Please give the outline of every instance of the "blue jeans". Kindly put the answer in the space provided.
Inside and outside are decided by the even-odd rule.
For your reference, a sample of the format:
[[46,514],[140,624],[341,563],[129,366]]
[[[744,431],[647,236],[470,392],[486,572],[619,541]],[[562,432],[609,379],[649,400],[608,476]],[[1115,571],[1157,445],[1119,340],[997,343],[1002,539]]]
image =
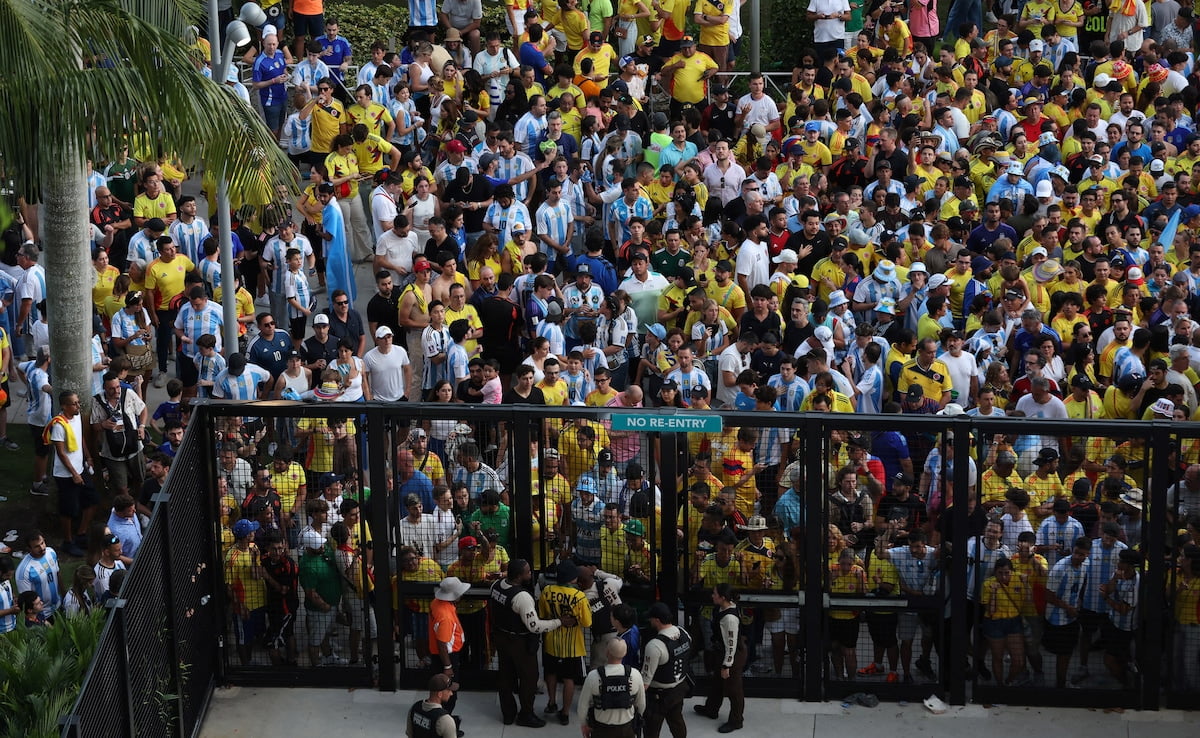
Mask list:
[[[970,22],[974,23],[982,35],[983,15],[982,0],[954,0],[949,11],[944,30],[944,40],[943,45],[952,45],[958,37],[958,26],[963,23]],[[931,55],[933,50],[929,49]]]
[[281,129],[286,108],[286,104],[278,104],[280,105],[263,106],[263,113],[265,122],[268,128],[273,131],[278,131]]

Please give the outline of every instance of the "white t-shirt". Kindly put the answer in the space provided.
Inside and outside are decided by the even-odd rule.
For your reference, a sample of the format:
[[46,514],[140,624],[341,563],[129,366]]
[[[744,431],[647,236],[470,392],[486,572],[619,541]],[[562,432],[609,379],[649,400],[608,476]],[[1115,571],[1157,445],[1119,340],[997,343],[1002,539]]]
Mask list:
[[372,220],[372,232],[376,239],[380,238],[383,230],[380,222],[393,222],[398,212],[395,200],[380,186],[373,190],[370,197]]
[[377,347],[367,352],[363,360],[374,399],[382,401],[397,401],[406,396],[406,388],[403,367],[409,365],[409,358],[405,349],[399,346],[393,346],[389,352],[385,354]]
[[[814,20],[813,27],[814,42],[840,42],[844,40],[845,34],[845,21],[837,19]],[[811,0],[807,10],[820,15],[832,15],[851,12],[848,0]]]
[[[413,266],[413,261],[417,248],[417,242],[411,231],[406,235],[402,237],[396,234],[394,229],[390,229],[378,237],[375,248],[375,254],[383,257],[390,263],[411,273]],[[393,274],[394,279],[398,281],[401,275]]]
[[732,407],[739,390],[737,383],[730,387],[725,385],[725,371],[733,374],[735,378],[743,371],[749,368],[750,356],[742,354],[738,349],[737,344],[733,344],[722,351],[718,358],[718,374],[716,394],[717,406],[723,406]]
[[[68,458],[75,472],[82,474],[84,468],[83,439],[83,431],[81,416],[77,415],[69,420],[75,442],[75,450],[67,450]],[[53,476],[69,479],[73,473],[64,466],[52,445],[51,452],[53,459]],[[65,429],[61,424],[55,423],[51,431],[50,441],[66,441],[67,437]]]
[[963,352],[957,357],[952,356],[948,351],[938,357],[946,366],[952,382],[952,387],[957,393],[956,403],[966,404],[970,395],[970,379],[977,374],[977,366],[973,355]]
[[[743,119],[743,124],[746,129],[757,122],[765,126],[781,117],[776,104],[770,96],[765,94],[759,100],[754,100],[749,92],[738,100],[737,107],[739,111],[749,105],[750,109]],[[824,2],[829,0],[817,0],[817,2]],[[844,0],[839,3],[845,5]],[[841,39],[840,32],[837,39]]]
[[736,263],[736,274],[745,276],[748,287],[752,288],[756,286],[768,284],[770,269],[770,263],[768,251],[766,245],[747,239],[742,244],[738,253]]

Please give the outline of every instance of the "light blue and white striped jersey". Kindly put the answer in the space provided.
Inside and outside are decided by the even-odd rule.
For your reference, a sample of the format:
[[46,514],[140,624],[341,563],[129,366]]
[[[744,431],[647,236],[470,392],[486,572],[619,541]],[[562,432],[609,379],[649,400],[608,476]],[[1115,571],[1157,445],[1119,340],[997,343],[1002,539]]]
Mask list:
[[508,208],[501,207],[498,201],[493,201],[485,213],[485,221],[498,230],[498,241],[502,246],[512,240],[511,231],[513,224],[519,222],[523,224],[527,234],[533,230],[533,224],[528,211],[519,195]]
[[88,205],[89,211],[97,206],[98,202],[95,192],[98,187],[107,185],[107,178],[102,174],[94,170],[87,176],[88,190]]
[[178,219],[168,227],[168,233],[177,246],[178,253],[187,257],[196,265],[203,259],[204,255],[201,249],[201,244],[209,235],[209,227],[203,218],[195,217],[190,224]]
[[1102,538],[1094,538],[1092,542],[1092,548],[1088,558],[1091,575],[1087,581],[1083,603],[1083,608],[1095,612],[1102,613],[1106,611],[1107,606],[1100,591],[1100,586],[1108,582],[1116,573],[1120,551],[1127,548],[1126,544],[1118,540],[1114,544],[1112,548],[1105,548],[1102,544]]
[[[1050,591],[1054,592],[1059,600],[1077,609],[1081,608],[1086,581],[1089,575],[1090,563],[1085,559],[1078,568],[1073,565],[1071,557],[1067,556],[1053,566],[1050,571],[1046,587]],[[1049,624],[1059,626],[1071,624],[1076,618],[1069,616],[1065,609],[1047,600],[1045,618]]]
[[803,401],[810,389],[806,381],[798,376],[794,376],[792,382],[786,382],[779,373],[768,378],[768,385],[776,389],[777,393],[776,408],[782,412],[798,412]]
[[216,349],[219,354],[222,350],[222,331],[223,323],[222,306],[209,299],[203,308],[198,312],[194,310],[190,302],[185,302],[180,309],[175,322],[175,328],[182,330],[185,336],[189,338],[190,342],[183,343],[180,349],[181,353],[190,358],[195,356],[199,350],[195,343],[202,335],[211,334],[216,338]]
[[60,572],[57,554],[54,549],[47,546],[45,554],[40,558],[35,558],[31,555],[25,556],[18,565],[16,571],[16,586],[18,594],[27,591],[35,591],[44,603],[43,616],[48,617],[54,614],[61,604],[61,597],[59,593],[59,580]]
[[1115,383],[1123,377],[1132,374],[1139,374],[1146,377],[1146,371],[1145,366],[1140,358],[1132,351],[1130,347],[1126,346],[1117,349],[1113,358],[1113,371],[1112,380]]
[[465,167],[473,174],[477,174],[477,167],[475,163],[472,159],[464,157],[463,161],[456,165],[447,160],[442,161],[433,169],[435,182],[443,187],[454,181],[458,168]]
[[[15,598],[11,582],[7,580],[0,581],[0,611],[10,610],[16,607]],[[17,616],[13,614],[0,616],[0,634],[13,631],[17,626]]]
[[290,302],[294,297],[301,306],[311,310],[315,304],[303,267],[299,270],[295,271],[290,270],[284,273],[285,284],[283,294],[288,301],[287,312],[289,321],[306,315]]
[[213,292],[217,289],[221,287],[221,266],[220,261],[205,259],[195,262],[202,278]]
[[[413,114],[410,109],[412,102],[402,103],[394,98],[389,100],[386,104],[394,119],[396,132],[412,126]],[[392,143],[402,146],[410,146],[414,143],[415,131],[409,131],[405,133],[397,133],[393,135]],[[449,180],[453,181],[453,174]]]
[[728,334],[728,329],[723,321],[718,320],[710,332],[710,326],[701,321],[697,321],[693,326],[691,337],[692,341],[701,340],[704,344],[704,353],[706,358],[716,362],[718,354],[717,348],[723,344],[725,338]]
[[[104,359],[106,353],[102,337],[98,334],[94,334],[90,342],[91,362],[92,367],[101,365]],[[103,377],[105,370],[92,370],[92,395],[100,394],[103,390]]]
[[586,372],[581,370],[578,374],[572,374],[568,372],[564,372],[559,376],[567,385],[567,404],[583,403],[586,398],[594,389],[594,384],[589,376]]
[[231,376],[227,369],[217,376],[213,390],[214,397],[242,401],[249,401],[256,400],[259,386],[271,382],[271,375],[267,370],[253,363],[247,363],[243,372],[238,376]]
[[459,382],[465,380],[469,375],[469,367],[468,369],[469,358],[465,348],[460,344],[452,344],[448,351],[446,363],[448,378],[455,386]]
[[[221,372],[225,371],[227,365],[223,356],[219,352],[207,357],[199,353],[191,358],[197,369],[198,380],[214,382]],[[211,397],[211,387],[206,385],[200,388],[201,397]]]
[[884,377],[878,363],[865,370],[862,376],[856,385],[860,392],[857,403],[857,412],[867,414],[881,414],[886,395]]
[[[422,332],[422,340],[423,380],[422,389],[429,390],[441,379],[452,380],[449,371],[449,351],[453,343],[447,327],[436,328],[427,325]],[[443,353],[447,355],[447,360],[434,365],[432,358]]]
[[393,96],[388,86],[371,83],[370,82],[372,101],[382,106],[386,107]]
[[1135,629],[1138,618],[1137,607],[1140,575],[1136,573],[1129,579],[1117,579],[1115,583],[1115,589],[1111,597],[1119,602],[1124,602],[1130,606],[1130,610],[1123,614],[1109,606],[1107,612],[1110,620],[1117,629],[1124,631],[1131,631]]
[[27,423],[36,428],[42,428],[49,423],[52,413],[52,398],[50,393],[44,391],[44,387],[51,384],[50,377],[46,371],[36,366],[36,362],[31,360],[19,365],[19,369],[25,376],[29,386],[27,412]]
[[551,355],[558,356],[562,356],[565,352],[565,336],[561,326],[557,323],[552,323],[548,321],[540,321],[536,327],[536,336],[546,338],[549,343],[549,351]]
[[[568,203],[571,208],[573,219],[577,219],[587,215],[587,202],[582,182],[569,179],[563,183],[562,190],[562,201]],[[582,229],[576,228],[577,232]]]
[[[538,234],[545,235],[560,245],[567,244],[567,229],[574,220],[571,205],[561,198],[557,206],[552,206],[547,203],[540,205],[536,213],[536,230]],[[538,247],[541,252],[547,254],[550,264],[554,264],[558,254],[539,238]]]
[[513,142],[518,145],[520,151],[531,157],[535,157],[537,144],[548,127],[546,116],[536,117],[530,112],[526,112],[514,125],[513,132]]
[[1060,523],[1052,516],[1042,521],[1037,533],[1036,546],[1049,546],[1051,550],[1043,551],[1049,565],[1053,566],[1062,558],[1069,558],[1069,553],[1064,556],[1060,555],[1057,547],[1062,546],[1069,552],[1073,546],[1074,541],[1085,534],[1082,524],[1073,517],[1068,517],[1065,523]]
[[291,83],[296,86],[316,86],[319,80],[331,76],[329,67],[321,60],[311,62],[307,57],[293,67]]
[[36,263],[25,270],[14,287],[15,305],[19,308],[21,302],[26,299],[30,299],[32,304],[29,314],[26,328],[31,328],[32,323],[40,319],[41,314],[37,307],[38,303],[46,298],[46,277],[44,267]]
[[[136,316],[123,309],[116,312],[111,318],[111,335],[116,338],[128,339],[143,328],[137,324]],[[148,312],[142,307],[143,321],[147,327],[151,324]],[[143,345],[147,342],[140,338],[132,339],[133,345]]]
[[409,25],[416,27],[433,27],[439,25],[439,20],[437,12],[437,4],[435,0],[408,0],[409,18]]
[[301,119],[298,113],[292,113],[286,119],[282,130],[281,141],[286,147],[287,153],[291,155],[298,155],[311,150],[311,119]]
[[685,405],[690,406],[690,391],[693,387],[702,386],[709,390],[711,399],[713,388],[707,373],[698,367],[694,366],[690,372],[684,372],[679,366],[667,374],[667,379],[675,381],[679,388],[678,393]]
[[982,583],[992,576],[995,563],[1003,556],[1009,558],[1013,555],[1007,547],[1001,544],[995,549],[988,548],[984,542],[982,536],[969,539],[967,548],[968,584],[967,594],[969,599],[976,602],[980,601],[980,590]]
[[[564,308],[570,310],[581,308],[587,308],[595,311],[599,311],[605,297],[602,289],[597,285],[593,283],[586,292],[581,292],[578,286],[573,283],[566,286],[563,290]],[[579,324],[585,320],[593,323],[595,318],[585,318],[576,314],[569,317],[565,325],[565,333],[568,337],[575,338],[579,337],[578,328]]]
[[144,261],[147,265],[159,257],[157,246],[146,234],[144,229],[134,234],[129,241],[127,258],[130,263],[139,259]]
[[[502,179],[510,180],[520,176],[534,169],[534,165],[531,159],[523,153],[517,153],[512,157],[507,159],[503,157],[497,158],[497,176]],[[517,184],[512,185],[517,202],[522,202],[527,198],[531,180],[526,180]]]
[[280,295],[285,294],[285,276],[287,272],[286,252],[290,249],[295,248],[301,252],[302,260],[302,271],[309,257],[314,253],[311,244],[307,238],[296,233],[292,241],[285,241],[278,237],[271,238],[265,245],[262,252],[262,259],[274,267],[270,280],[270,291]]
[[360,66],[356,81],[356,85],[371,85],[375,72],[379,65],[372,61],[366,61]]
[[782,453],[783,445],[789,440],[789,433],[787,429],[778,427],[761,427],[759,431],[759,438],[755,445],[753,453],[754,462],[770,466],[778,465],[782,459]]
[[632,217],[639,216],[648,221],[653,218],[653,206],[650,200],[643,196],[638,196],[632,205],[628,203],[625,197],[621,197],[608,206],[608,219],[617,223],[619,230],[619,240],[621,244],[631,239],[629,224]]

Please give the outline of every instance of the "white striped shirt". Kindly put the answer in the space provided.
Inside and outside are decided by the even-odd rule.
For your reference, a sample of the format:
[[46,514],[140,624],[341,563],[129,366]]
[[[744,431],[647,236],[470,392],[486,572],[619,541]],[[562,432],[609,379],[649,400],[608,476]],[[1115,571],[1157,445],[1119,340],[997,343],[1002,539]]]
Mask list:
[[371,85],[375,72],[379,65],[372,61],[366,61],[360,68],[357,76],[356,85]]
[[876,363],[866,370],[856,385],[860,392],[857,408],[857,412],[868,414],[882,414],[882,407],[885,401],[885,386],[883,373]]
[[145,230],[140,230],[129,239],[127,259],[131,263],[138,259],[143,260],[146,265],[158,258],[158,253],[157,246],[146,234]]
[[180,309],[175,321],[175,328],[181,329],[190,342],[186,342],[181,345],[180,351],[187,357],[195,357],[199,350],[195,343],[202,335],[211,334],[216,338],[216,349],[219,354],[222,349],[222,330],[223,325],[222,306],[209,299],[203,308],[198,312],[194,310],[190,302],[185,302]]
[[292,113],[287,118],[283,127],[282,137],[286,145],[287,152],[292,155],[298,155],[311,150],[311,119],[300,119],[298,113]]
[[204,256],[201,249],[201,244],[209,235],[209,229],[207,223],[201,217],[195,217],[190,224],[178,219],[169,226],[168,233],[178,248],[178,252],[191,260],[193,264],[198,264]]
[[278,237],[271,238],[263,248],[262,259],[274,267],[270,282],[270,291],[280,294],[285,294],[285,276],[288,271],[287,267],[286,252],[293,248],[300,250],[302,257],[302,270],[304,261],[314,254],[310,243],[306,237],[296,234],[292,241],[284,241]]
[[219,261],[204,258],[197,262],[197,267],[203,280],[210,288],[214,293],[216,289],[221,288],[221,265]]
[[410,14],[409,25],[417,27],[431,27],[436,26],[440,23],[437,12],[437,5],[435,0],[408,0],[409,16]]
[[[439,381],[443,379],[452,380],[449,371],[449,354],[450,348],[453,344],[447,326],[437,329],[431,326],[423,328],[422,337],[423,363],[423,385],[422,389],[429,390]],[[434,364],[431,360],[435,355],[446,353],[448,358],[439,364]]]
[[380,85],[372,83],[370,83],[372,98],[373,102],[386,107],[393,97],[387,85]]
[[296,271],[287,270],[284,274],[285,284],[283,294],[288,301],[287,313],[290,321],[305,315],[302,311],[294,306],[290,301],[295,298],[300,305],[311,310],[314,305],[311,289],[308,284],[303,268]]
[[498,201],[494,201],[488,208],[485,215],[485,221],[498,230],[498,240],[501,245],[507,244],[512,238],[512,224],[519,222],[523,224],[527,233],[532,230],[533,224],[527,208],[518,196],[508,208],[501,207]]
[[35,263],[25,270],[18,280],[14,289],[16,306],[19,307],[21,302],[26,299],[30,299],[32,304],[29,314],[29,322],[35,322],[40,318],[41,314],[36,305],[46,297],[46,278],[44,268],[39,264]]
[[[412,125],[415,112],[415,104],[411,99],[403,103],[397,99],[393,98],[385,103],[394,118],[397,131]],[[394,143],[404,146],[408,146],[414,144],[415,130],[402,134],[396,134],[393,138]]]
[[463,161],[456,165],[447,160],[443,160],[435,167],[434,172],[435,182],[443,187],[454,181],[458,168],[465,167],[473,174],[477,173],[477,168],[474,162],[469,158],[464,157]]
[[536,333],[537,337],[545,337],[549,343],[549,351],[552,356],[561,356],[565,354],[565,337],[560,325],[556,323],[552,323],[548,321],[540,321],[536,328]]
[[[11,581],[0,581],[0,611],[9,610],[16,606]],[[15,614],[0,616],[0,633],[6,633],[15,630],[17,626],[17,618]]]
[[16,585],[18,593],[34,590],[44,603],[43,615],[47,617],[52,616],[62,602],[59,592],[59,580],[60,572],[58,558],[54,549],[47,546],[45,553],[40,559],[27,554],[16,568]]
[[[214,353],[211,357],[206,357],[198,353],[192,360],[197,369],[198,376],[198,380],[203,381],[215,382],[218,375],[226,369],[226,363],[224,357],[219,353]],[[201,396],[206,397],[211,397],[211,387],[205,386],[201,388]]]
[[465,349],[461,344],[452,344],[448,350],[447,361],[445,362],[447,369],[447,379],[453,384],[466,379],[469,375],[469,370],[468,366],[469,358]]
[[314,64],[306,58],[294,66],[292,82],[295,86],[310,86],[315,87],[321,79],[331,76],[329,68],[323,61],[317,60]]
[[253,363],[247,363],[243,372],[238,376],[230,376],[227,369],[217,376],[213,389],[214,397],[243,401],[257,400],[257,392],[260,385],[270,382],[271,376],[267,370]]
[[547,130],[548,124],[545,115],[535,118],[531,112],[527,112],[514,124],[513,139],[528,156],[534,156],[537,144],[543,133]]
[[[115,338],[128,339],[143,328],[137,324],[136,315],[129,313],[123,309],[118,311],[111,317],[111,335]],[[146,326],[150,325],[149,313],[142,307],[143,319]],[[145,345],[145,340],[138,338],[131,341],[132,345]]]
[[[1059,600],[1077,609],[1082,606],[1084,587],[1089,574],[1090,564],[1086,558],[1078,568],[1074,566],[1071,557],[1067,556],[1054,565],[1050,572],[1046,586],[1048,591],[1054,592]],[[1067,625],[1075,621],[1074,617],[1069,616],[1066,610],[1047,600],[1045,618],[1049,624],[1057,626]]]
[[88,187],[88,208],[90,210],[96,207],[98,203],[95,193],[98,187],[107,185],[107,180],[104,175],[93,170],[87,177]]
[[52,405],[51,395],[42,388],[50,384],[50,379],[45,370],[37,367],[35,361],[31,360],[19,365],[20,372],[25,375],[29,388],[29,392],[27,408],[27,423],[36,428],[42,428],[50,422]]
[[1127,548],[1126,544],[1116,539],[1112,548],[1105,548],[1102,544],[1103,538],[1092,539],[1092,548],[1088,558],[1092,574],[1089,578],[1086,586],[1083,604],[1084,609],[1096,612],[1104,612],[1107,606],[1100,590],[1100,586],[1111,580],[1117,570],[1120,551]]
[[781,375],[777,374],[769,378],[768,385],[777,390],[777,399],[776,404],[779,411],[784,412],[798,412],[805,397],[809,393],[809,388],[805,380],[797,376],[789,383],[785,383]]
[[[508,159],[500,156],[497,160],[497,176],[502,179],[512,180],[532,170],[535,166],[529,157],[521,153],[516,153],[513,157]],[[517,184],[512,185],[517,202],[524,202],[528,193],[531,180],[526,180]]]
[[[554,207],[544,202],[538,209],[536,215],[536,230],[538,234],[545,235],[560,245],[566,245],[567,229],[574,219],[571,206],[566,200],[560,200],[559,204]],[[539,250],[548,255],[550,263],[554,263],[559,254],[539,239]]]

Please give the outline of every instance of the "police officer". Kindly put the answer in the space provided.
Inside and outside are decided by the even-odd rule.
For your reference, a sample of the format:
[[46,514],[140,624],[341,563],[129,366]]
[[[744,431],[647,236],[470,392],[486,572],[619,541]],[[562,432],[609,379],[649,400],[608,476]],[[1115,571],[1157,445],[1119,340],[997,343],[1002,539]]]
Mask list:
[[596,561],[576,556],[575,561],[579,569],[578,586],[586,595],[592,615],[592,639],[590,659],[591,669],[599,668],[607,662],[607,645],[617,638],[616,631],[612,616],[612,609],[622,601],[615,587],[596,575],[598,565]]
[[687,727],[683,717],[683,703],[690,689],[690,682],[687,670],[692,643],[687,631],[674,624],[675,614],[665,603],[656,602],[648,610],[648,619],[656,634],[645,644],[642,677],[647,686],[647,704],[645,712],[644,738],[658,738],[665,720],[673,738],[686,738]]
[[729,719],[717,729],[721,733],[730,733],[743,727],[744,711],[744,691],[742,676],[747,660],[747,644],[742,629],[741,611],[736,602],[736,594],[730,584],[723,582],[714,587],[712,593],[714,608],[711,624],[711,647],[705,651],[705,665],[709,672],[720,678],[712,679],[708,696],[704,705],[696,705],[694,709],[697,713],[716,720],[724,697],[730,700]]
[[608,641],[606,648],[606,663],[589,673],[583,685],[577,708],[583,738],[634,738],[636,734],[635,720],[644,712],[646,705],[644,685],[641,674],[622,663],[627,651],[627,646],[623,640]]
[[[539,634],[552,631],[565,624],[570,627],[576,624],[575,618],[568,613],[561,619],[538,619],[536,611],[536,603],[528,590],[532,577],[531,567],[525,559],[513,559],[509,562],[506,577],[492,584],[488,609],[491,633],[499,657],[498,686],[503,720],[505,725],[517,724],[525,727],[540,728],[547,723],[535,713],[534,702],[538,680],[537,655],[539,644]],[[519,708],[513,696],[514,679],[520,702]]]
[[409,710],[406,723],[406,737],[411,738],[455,738],[458,734],[455,720],[442,704],[452,695],[450,677],[444,674],[434,674],[428,682],[429,694],[427,699],[415,703]]

